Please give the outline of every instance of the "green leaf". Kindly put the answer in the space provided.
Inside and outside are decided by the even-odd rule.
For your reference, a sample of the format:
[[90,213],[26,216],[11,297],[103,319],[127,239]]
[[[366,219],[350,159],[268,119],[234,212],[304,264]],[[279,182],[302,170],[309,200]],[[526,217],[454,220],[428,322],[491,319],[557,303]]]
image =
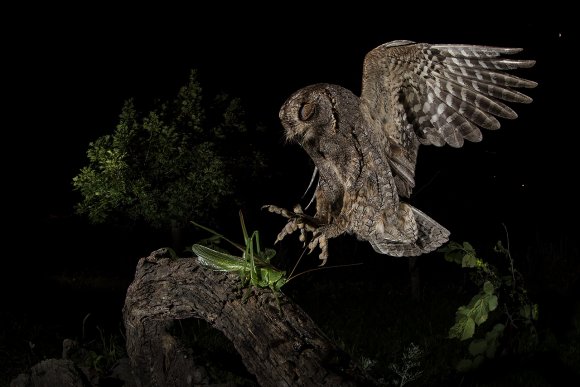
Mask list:
[[506,249],[503,245],[501,241],[502,240],[499,240],[494,248],[494,251],[505,255],[509,255],[509,250]]
[[487,332],[485,339],[487,343],[487,347],[485,353],[486,357],[490,358],[494,358],[498,348],[499,344],[499,339],[503,333],[505,326],[500,323],[494,326],[491,331]]
[[472,368],[475,369],[480,367],[480,366],[483,362],[485,358],[481,355],[477,355],[473,361]]
[[482,339],[476,339],[471,342],[468,348],[470,354],[474,357],[483,353],[486,351],[488,344],[486,340]]
[[528,304],[521,306],[519,311],[521,316],[527,319],[530,319],[531,317],[531,311],[532,309],[529,304]]
[[470,359],[461,359],[456,366],[457,371],[465,373],[471,370],[473,366],[473,361]]
[[461,264],[462,258],[465,253],[463,247],[459,243],[451,241],[444,246],[438,249],[438,251],[444,253],[444,259],[449,262],[453,262]]
[[485,352],[485,356],[490,359],[494,358],[496,354],[499,344],[498,340],[497,339],[488,342],[488,345]]
[[475,323],[472,318],[464,315],[460,315],[456,322],[449,330],[449,338],[456,338],[460,340],[466,340],[471,338],[475,332]]
[[473,255],[475,255],[475,250],[472,245],[468,242],[464,241],[466,242],[463,242],[463,249],[467,252]]
[[487,297],[481,294],[477,294],[479,295],[474,296],[467,307],[471,309],[469,314],[474,320],[478,325],[480,325],[487,320],[488,314],[488,306]]
[[497,296],[493,295],[492,295],[487,298],[488,303],[488,307],[489,311],[493,311],[497,308],[498,304],[498,300]]
[[458,264],[461,264],[464,253],[462,250],[455,250],[451,252],[450,252],[445,255],[445,259],[450,262],[454,262]]
[[538,304],[533,304],[532,311],[532,319],[534,320],[538,320],[539,314],[539,308]]
[[483,289],[485,293],[489,295],[493,294],[494,290],[494,288],[493,284],[489,281],[485,281],[484,286],[483,284]]
[[460,246],[457,242],[451,241],[445,245],[441,247],[436,251],[440,252],[445,253],[459,249],[461,249],[461,244]]
[[475,330],[475,323],[473,319],[469,318],[465,319],[465,323],[463,328],[463,332],[461,338],[462,341],[466,340],[472,337],[473,337]]
[[475,267],[477,264],[477,260],[474,254],[469,253],[464,255],[462,260],[461,263],[462,267],[466,267],[471,268]]
[[493,332],[494,332],[495,335],[501,335],[505,329],[505,325],[500,323],[499,323],[495,325],[490,333]]
[[458,318],[455,324],[450,328],[448,336],[450,338],[456,338],[461,340],[462,335],[464,330],[465,322],[468,318],[467,316],[463,316],[462,318]]
[[512,286],[513,278],[511,275],[506,275],[501,277],[502,282],[507,286],[510,287]]

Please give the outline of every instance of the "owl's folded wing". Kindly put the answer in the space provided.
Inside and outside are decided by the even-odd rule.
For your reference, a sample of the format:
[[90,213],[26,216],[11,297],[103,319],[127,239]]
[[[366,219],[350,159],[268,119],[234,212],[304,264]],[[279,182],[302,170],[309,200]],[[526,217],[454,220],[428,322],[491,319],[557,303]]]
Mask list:
[[514,119],[518,114],[503,102],[531,103],[532,99],[513,88],[534,88],[537,83],[508,74],[505,70],[532,67],[536,61],[507,59],[501,56],[521,52],[519,48],[503,48],[482,46],[415,43],[408,41],[394,41],[375,48],[365,56],[361,100],[361,110],[376,143],[388,152],[390,165],[393,170],[400,196],[409,196],[414,185],[414,171],[419,144],[442,146],[446,143],[453,147],[461,147],[465,139],[469,141],[480,141],[482,137],[480,128],[498,129],[500,124],[496,117]]

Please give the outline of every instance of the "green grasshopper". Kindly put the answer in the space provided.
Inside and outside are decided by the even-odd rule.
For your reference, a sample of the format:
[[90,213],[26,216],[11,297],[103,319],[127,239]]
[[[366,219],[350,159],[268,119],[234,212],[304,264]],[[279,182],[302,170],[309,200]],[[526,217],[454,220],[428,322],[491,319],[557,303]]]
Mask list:
[[[260,243],[259,232],[255,231],[249,236],[246,229],[242,213],[240,212],[240,220],[244,239],[245,247],[231,241],[220,234],[204,226],[198,224],[192,221],[193,224],[215,235],[211,240],[223,239],[241,251],[243,256],[235,256],[198,244],[192,245],[192,251],[197,255],[199,263],[204,266],[218,271],[239,272],[243,287],[249,285],[262,288],[270,288],[278,301],[277,293],[279,293],[282,286],[287,283],[286,272],[275,268],[270,262],[275,255],[275,250],[267,248],[261,250]],[[242,300],[245,302],[250,294],[252,288],[249,287]]]
[[281,287],[288,283],[295,278],[310,272],[325,269],[354,266],[362,264],[358,263],[341,265],[322,268],[318,267],[293,275],[302,257],[302,255],[288,277],[286,272],[278,269],[271,264],[271,260],[276,254],[275,250],[267,248],[261,250],[259,232],[255,230],[249,237],[241,210],[239,215],[245,246],[240,245],[211,229],[192,221],[192,224],[213,234],[210,238],[204,239],[209,243],[214,243],[222,239],[242,252],[242,256],[236,256],[198,244],[192,245],[192,251],[197,255],[198,261],[201,265],[217,271],[238,272],[242,281],[242,287],[249,286],[242,299],[245,303],[251,292],[251,286],[271,289],[280,309],[279,300],[277,294],[281,292]]

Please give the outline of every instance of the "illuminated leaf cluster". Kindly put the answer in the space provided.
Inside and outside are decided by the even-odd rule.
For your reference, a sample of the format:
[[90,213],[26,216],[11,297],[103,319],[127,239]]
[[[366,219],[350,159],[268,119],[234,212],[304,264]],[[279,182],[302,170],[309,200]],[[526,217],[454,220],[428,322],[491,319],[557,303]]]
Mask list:
[[[202,91],[196,71],[192,71],[187,85],[181,88],[175,99],[159,103],[149,112],[138,112],[132,99],[126,102],[121,112],[119,122],[112,134],[103,135],[88,145],[88,163],[73,179],[73,187],[83,197],[76,207],[78,213],[87,215],[92,222],[97,223],[127,219],[132,221],[141,220],[157,228],[176,224],[185,225],[190,218],[207,219],[212,212],[229,204],[234,204],[233,195],[237,175],[243,175],[247,178],[252,174],[239,171],[244,166],[255,172],[254,164],[235,153],[232,149],[241,149],[239,137],[245,135],[247,129],[244,119],[244,113],[239,100],[220,95],[209,103],[202,103]],[[250,158],[258,160],[258,152],[253,152]]]
[[[450,242],[438,250],[443,253],[446,260],[457,264],[466,269],[471,271],[471,277],[474,283],[481,287],[479,292],[471,298],[468,304],[459,307],[456,312],[455,323],[450,329],[448,337],[465,341],[470,340],[468,347],[469,356],[460,360],[456,366],[459,371],[465,372],[478,367],[487,358],[494,358],[500,345],[506,326],[510,326],[512,332],[519,332],[522,341],[535,342],[535,330],[532,322],[538,319],[538,305],[531,303],[523,286],[523,279],[521,275],[515,268],[509,249],[504,247],[499,241],[493,251],[508,259],[509,265],[507,269],[510,275],[500,275],[500,270],[477,256],[476,252],[472,245],[467,242],[460,244],[456,242]],[[491,319],[496,324],[484,334],[477,336],[479,326],[483,325]],[[518,326],[528,328],[518,330]]]

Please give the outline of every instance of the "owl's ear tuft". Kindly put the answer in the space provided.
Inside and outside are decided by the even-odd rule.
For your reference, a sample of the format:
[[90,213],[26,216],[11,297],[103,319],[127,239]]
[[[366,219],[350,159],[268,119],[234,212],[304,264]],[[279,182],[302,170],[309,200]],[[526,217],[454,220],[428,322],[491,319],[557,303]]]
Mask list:
[[316,104],[312,102],[307,102],[302,105],[299,110],[299,119],[302,121],[306,121],[312,118],[316,110]]

